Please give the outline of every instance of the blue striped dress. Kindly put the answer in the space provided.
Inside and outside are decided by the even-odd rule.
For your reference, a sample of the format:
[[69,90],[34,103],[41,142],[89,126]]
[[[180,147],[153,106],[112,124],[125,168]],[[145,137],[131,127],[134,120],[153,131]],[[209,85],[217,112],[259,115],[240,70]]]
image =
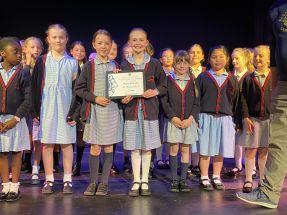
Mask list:
[[[139,102],[138,112],[137,115],[138,117],[136,121],[128,120],[125,121],[124,130],[124,149],[129,150],[149,150],[154,149],[160,147],[161,144],[159,132],[159,121],[157,120],[150,121],[146,120],[144,120],[142,106],[141,102]],[[150,61],[150,56],[146,53],[145,52],[143,64],[137,65],[136,65],[134,60],[132,56],[127,59],[129,63],[133,64],[135,70],[139,70],[144,69],[146,64]]]
[[68,114],[72,99],[72,82],[78,71],[78,62],[74,59],[65,53],[63,57],[59,61],[55,60],[49,51],[45,64],[45,71],[44,86],[42,96],[42,100],[40,116],[40,134],[41,142],[47,144],[70,144],[76,142],[76,126],[71,126],[66,122],[66,118]]
[[[123,112],[119,108],[117,103],[111,101],[111,103],[105,107],[97,104],[92,104],[91,107],[90,120],[85,126],[83,140],[88,143],[92,144],[103,145],[109,145],[117,143],[123,141]],[[102,63],[97,57],[94,59],[95,67],[94,94],[97,96],[101,96],[105,97],[107,89],[106,88],[106,73],[113,70],[116,66],[114,61],[109,61],[106,63]]]
[[[232,116],[215,117],[212,115],[205,113],[200,113],[199,116],[199,130],[198,128],[199,142],[198,147],[200,155],[211,156],[220,155],[227,158],[234,158],[234,150],[235,126],[232,119]],[[207,71],[214,77],[219,86],[223,84],[229,74],[226,72],[219,76],[215,74],[212,70]]]

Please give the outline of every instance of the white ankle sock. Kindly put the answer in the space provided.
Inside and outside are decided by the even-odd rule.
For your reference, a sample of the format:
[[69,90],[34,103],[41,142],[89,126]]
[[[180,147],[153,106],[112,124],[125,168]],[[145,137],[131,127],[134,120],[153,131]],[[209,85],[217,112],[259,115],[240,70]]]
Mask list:
[[[210,184],[209,179],[209,177],[207,176],[201,176],[201,180],[203,180],[202,182],[204,185]],[[206,180],[203,179],[208,179]]]
[[68,182],[72,182],[72,177],[71,173],[65,174],[67,173],[64,173],[63,182],[70,181]]
[[9,192],[13,192],[18,193],[20,183],[19,182],[15,183],[12,183],[11,181],[10,188]]
[[49,181],[54,182],[54,175],[52,174],[50,175],[46,175],[46,181]]
[[39,171],[40,167],[38,166],[33,165],[32,168],[32,174],[39,174]]
[[1,192],[5,193],[6,194],[9,192],[10,188],[10,183],[12,182],[8,182],[6,183],[2,183],[3,188]]

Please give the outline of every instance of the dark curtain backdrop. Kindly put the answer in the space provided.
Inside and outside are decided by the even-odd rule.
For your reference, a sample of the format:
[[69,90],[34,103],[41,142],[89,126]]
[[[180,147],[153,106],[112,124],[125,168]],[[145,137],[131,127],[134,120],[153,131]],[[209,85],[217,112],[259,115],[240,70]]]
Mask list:
[[111,32],[114,39],[119,45],[119,54],[122,45],[127,41],[129,31],[134,27],[142,27],[148,32],[148,36],[156,51],[155,56],[157,57],[160,50],[166,47],[169,47],[175,50],[182,49],[188,49],[192,43],[201,43],[207,55],[209,48],[217,44],[223,44],[227,46],[230,52],[236,47],[253,47],[259,44],[266,44],[268,31],[267,24],[267,11],[273,1],[269,0],[231,0],[226,3],[226,0],[208,1],[204,0],[187,2],[179,0],[174,2],[161,0],[147,1],[93,1],[62,1],[41,1],[33,2],[25,1],[5,7],[1,7],[1,25],[0,36],[16,36],[21,39],[34,35],[40,37],[43,41],[45,38],[45,32],[49,24],[59,23],[63,24],[67,29],[70,35],[70,42],[77,40],[81,40],[86,44],[88,54],[92,51],[91,41],[93,33],[100,28],[104,28]]

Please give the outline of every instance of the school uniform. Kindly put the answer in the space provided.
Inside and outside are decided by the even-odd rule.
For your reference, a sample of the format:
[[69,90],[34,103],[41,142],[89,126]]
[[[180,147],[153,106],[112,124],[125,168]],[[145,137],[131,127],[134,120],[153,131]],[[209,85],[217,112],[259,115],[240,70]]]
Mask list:
[[238,84],[236,78],[232,74],[225,72],[221,75],[216,75],[215,72],[210,69],[210,70],[200,74],[198,78],[201,96],[199,120],[199,130],[198,128],[199,136],[199,151],[200,155],[209,156],[222,155],[220,156],[232,158],[234,157],[234,147],[235,125],[233,121],[233,116],[236,108],[238,97]]
[[88,143],[92,144],[103,145],[109,145],[117,143],[122,141],[123,137],[123,115],[121,106],[117,100],[111,101],[111,103],[104,107],[95,103],[96,97],[101,96],[106,97],[107,93],[106,84],[106,73],[116,68],[116,64],[114,60],[109,60],[105,63],[101,62],[97,57],[95,59],[86,63],[82,70],[81,74],[76,83],[75,90],[76,94],[83,99],[83,104],[81,108],[81,119],[85,124],[83,140]]
[[[167,141],[167,130],[168,118],[166,118],[161,102],[160,101],[159,118],[159,128],[160,136],[162,143],[168,142]],[[175,76],[174,70],[172,69],[171,71],[167,72],[165,70],[165,73],[167,77],[170,76],[174,78]]]
[[239,139],[239,145],[249,148],[268,147],[269,143],[269,132],[270,116],[271,94],[271,71],[267,75],[261,74],[255,71],[247,76],[243,81],[242,88],[241,97],[242,119],[249,117],[254,123],[254,134],[252,135],[247,134],[247,130],[244,123],[243,126],[242,134]]
[[[161,145],[159,131],[159,124],[158,120],[159,110],[159,105],[158,96],[147,99],[143,98],[135,98],[127,104],[126,104],[124,108],[125,114],[124,137],[124,149],[129,150],[149,150],[157,148]],[[166,91],[166,76],[163,70],[159,61],[151,57],[145,52],[143,63],[139,65],[135,64],[133,57],[129,57],[126,62],[125,60],[121,67],[124,70],[144,70],[145,78],[146,89],[154,89],[158,90],[160,96],[164,95]]]
[[26,121],[24,116],[29,112],[31,103],[31,97],[30,80],[29,73],[23,70],[18,66],[13,67],[9,71],[5,71],[5,70],[0,62],[0,92],[1,96],[0,105],[1,109],[0,114],[0,122],[4,123],[6,121],[16,116],[16,117],[20,118],[20,122],[17,123],[15,127],[5,132],[0,134],[0,152],[9,152],[11,151],[16,152],[26,150],[30,150],[30,146],[29,133]]
[[32,85],[33,105],[32,114],[34,117],[40,117],[40,142],[47,144],[70,144],[76,142],[76,126],[70,126],[67,122],[67,118],[72,101],[73,94],[72,93],[72,88],[73,78],[78,72],[78,62],[66,53],[64,55],[59,61],[55,60],[49,51],[48,54],[43,56],[38,59],[34,68],[32,78]]
[[206,67],[204,67],[200,65],[200,66],[196,68],[190,67],[190,74],[192,74],[196,79],[202,72],[206,71]]
[[[197,126],[199,110],[199,96],[200,95],[196,96],[195,89],[195,81],[186,74],[185,79],[181,81],[176,75],[173,77],[169,76],[167,80],[167,95],[162,99],[163,105],[164,110],[167,117],[169,119],[167,127],[167,143],[173,143],[194,144],[198,139]],[[187,128],[183,129],[177,128],[170,122],[173,117],[177,117],[183,120],[187,119],[191,116],[193,117],[193,121],[191,125]]]

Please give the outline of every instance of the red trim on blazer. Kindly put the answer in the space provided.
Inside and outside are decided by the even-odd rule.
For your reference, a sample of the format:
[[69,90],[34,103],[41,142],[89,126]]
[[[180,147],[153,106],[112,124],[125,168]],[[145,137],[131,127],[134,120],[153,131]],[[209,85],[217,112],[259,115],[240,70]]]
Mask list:
[[254,74],[252,77],[255,83],[258,87],[260,91],[260,117],[263,117],[264,115],[264,97],[265,91],[269,82],[269,81],[271,78],[271,72],[269,72],[269,73],[265,80],[263,87],[262,88],[259,82],[255,76]]
[[226,79],[220,87],[219,86],[214,77],[207,71],[207,74],[211,79],[214,83],[218,91],[217,92],[216,108],[215,114],[218,114],[219,113],[221,98],[220,99],[221,95],[221,91],[223,88],[227,83],[230,79],[231,75],[229,72],[228,75]]
[[7,90],[13,81],[20,71],[21,69],[19,66],[9,80],[6,86],[4,82],[4,81],[1,75],[0,76],[0,83],[2,87],[2,103],[1,112],[3,112],[3,114],[6,110],[6,98]]
[[[145,106],[144,98],[138,98],[137,101],[136,106],[134,110],[134,118],[136,121],[137,117],[137,113],[139,104],[139,100],[141,100],[142,104],[142,107],[144,119],[148,118],[147,117],[147,114]],[[148,71],[149,66],[149,62],[147,63],[146,64],[144,69],[145,73]],[[129,63],[129,64],[131,71],[134,71],[135,69],[133,65],[134,64]]]
[[[91,62],[90,74],[91,72],[90,76],[91,74],[91,85],[90,89],[92,93],[94,90],[94,73],[95,73],[94,69],[95,67],[94,62],[93,60],[89,62]],[[90,110],[91,102],[88,102],[85,114],[86,115],[86,119],[88,119],[88,117]]]
[[185,95],[188,88],[190,84],[193,80],[191,76],[183,91],[180,87],[179,87],[175,80],[169,76],[168,77],[179,92],[181,95],[181,120],[185,119],[184,118],[184,111],[185,111],[184,107],[185,101]]

